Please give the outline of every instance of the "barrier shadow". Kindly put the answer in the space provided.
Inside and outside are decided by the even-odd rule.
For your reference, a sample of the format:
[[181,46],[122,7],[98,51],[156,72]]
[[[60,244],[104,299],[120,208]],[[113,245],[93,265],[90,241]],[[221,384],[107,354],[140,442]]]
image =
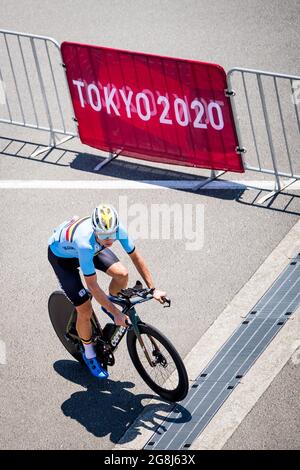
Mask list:
[[[261,204],[258,202],[260,198],[266,194],[266,192],[261,190],[257,190],[256,194],[252,194],[252,199],[250,196],[248,200],[244,200],[244,195],[239,195],[236,199],[237,202],[244,205],[262,209],[272,210],[272,211],[284,213],[291,215],[300,215],[300,196],[296,194],[293,194],[283,191],[274,195],[268,200]],[[291,207],[294,206],[294,208]]]
[[[234,200],[246,189],[243,184],[232,183],[228,184],[225,180],[217,180],[213,189],[205,187],[195,190],[195,185],[200,185],[206,181],[208,177],[195,174],[174,169],[153,167],[142,163],[142,160],[125,161],[116,159],[112,161],[99,172],[95,170],[96,166],[103,161],[106,157],[99,155],[79,152],[61,147],[52,148],[41,154],[36,157],[31,156],[35,151],[46,147],[44,145],[23,140],[4,137],[0,137],[0,153],[6,156],[28,160],[46,164],[72,168],[78,171],[88,172],[97,175],[112,177],[130,181],[145,182],[163,186],[170,187],[175,190],[187,192],[220,199],[230,200]],[[172,186],[172,181],[178,184]]]
[[[75,151],[60,146],[50,149],[36,157],[30,155],[35,151],[46,147],[42,144],[4,137],[0,137],[0,151],[3,155],[53,165],[71,168],[78,171],[87,172],[97,175],[112,177],[129,181],[146,182],[151,185],[152,180],[154,185],[170,187],[175,190],[193,193],[203,196],[226,200],[234,200],[238,203],[262,209],[266,209],[293,215],[300,215],[300,208],[291,209],[292,204],[297,205],[299,196],[283,191],[275,195],[269,200],[263,204],[258,204],[259,198],[267,191],[259,190],[249,190],[241,179],[240,183],[218,179],[201,188],[195,190],[195,185],[199,185],[206,181],[207,177],[174,169],[164,168],[158,168],[143,164],[141,160],[126,161],[116,159],[112,161],[99,172],[95,170],[96,166],[107,158],[100,155]],[[179,184],[172,186],[172,181]],[[246,192],[248,201],[244,196]]]
[[[179,417],[170,421],[176,422],[188,422],[191,418],[190,413],[179,404],[174,404],[164,401],[159,397],[149,394],[135,394],[129,391],[136,386],[130,381],[114,381],[110,379],[101,381],[92,377],[88,370],[76,361],[68,360],[58,360],[53,366],[55,371],[65,379],[81,386],[86,389],[74,393],[60,406],[64,415],[77,421],[89,432],[99,438],[109,436],[112,443],[118,443],[122,437],[122,443],[129,442],[141,433],[141,426],[154,432],[159,427],[164,428],[160,423],[163,418],[162,413],[171,412],[175,407]],[[142,411],[146,411],[147,421],[138,420],[137,426],[132,425]],[[143,406],[142,400],[157,398],[159,403]],[[130,436],[124,435],[130,426]]]
[[[248,206],[296,215],[300,215],[300,207],[293,210],[291,207],[296,200],[298,204],[299,196],[284,191],[274,196],[264,204],[257,204],[260,196],[266,192],[261,190],[253,191],[248,191],[248,187],[241,181],[240,183],[227,181],[224,179],[219,179],[202,188],[196,190],[192,187],[206,181],[206,177],[178,170],[157,168],[146,165],[140,160],[130,162],[116,159],[111,162],[99,172],[95,171],[95,167],[107,157],[89,153],[82,153],[59,146],[48,150],[44,153],[35,157],[31,156],[33,152],[47,146],[14,138],[9,138],[0,136],[0,153],[7,156],[24,159],[57,166],[70,167],[75,170],[92,173],[98,175],[114,177],[130,181],[146,181],[150,186],[152,180],[154,185],[168,186],[165,182],[180,182],[176,187],[171,185],[172,189],[224,200],[234,200],[239,203]],[[252,195],[247,199],[243,197],[245,193]],[[284,198],[288,198],[288,201],[284,202]]]

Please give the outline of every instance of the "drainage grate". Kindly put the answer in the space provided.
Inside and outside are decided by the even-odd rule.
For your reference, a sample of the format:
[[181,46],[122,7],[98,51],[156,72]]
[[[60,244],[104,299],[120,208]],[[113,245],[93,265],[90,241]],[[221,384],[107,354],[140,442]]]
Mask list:
[[196,439],[219,409],[249,369],[266,348],[277,333],[288,320],[300,304],[300,253],[290,263],[265,294],[249,313],[246,318],[213,358],[209,364],[201,373],[192,386],[185,400],[180,403],[180,408],[186,408],[192,416],[190,421],[183,423],[178,420],[177,406],[173,409],[143,449],[172,450],[186,449],[191,446],[192,442]]

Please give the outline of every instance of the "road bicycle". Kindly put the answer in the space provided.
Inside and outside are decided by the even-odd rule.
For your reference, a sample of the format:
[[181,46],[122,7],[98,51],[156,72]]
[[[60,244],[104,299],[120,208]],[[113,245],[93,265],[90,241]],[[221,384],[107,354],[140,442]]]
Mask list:
[[[141,281],[137,281],[134,287],[121,290],[117,296],[108,296],[112,302],[122,307],[122,312],[128,316],[130,320],[127,327],[118,326],[113,323],[107,323],[103,330],[94,311],[91,318],[92,332],[98,360],[106,370],[115,364],[115,352],[122,339],[126,334],[129,355],[137,371],[149,387],[162,398],[171,402],[182,401],[187,396],[189,385],[188,376],[183,362],[179,354],[167,337],[154,327],[142,321],[138,315],[135,306],[139,304],[153,299],[154,289],[143,288]],[[50,295],[48,305],[50,320],[57,335],[63,345],[72,356],[86,367],[82,357],[82,345],[76,329],[77,313],[75,308],[62,291],[55,291]],[[171,303],[170,299],[163,298],[165,306],[170,307]]]

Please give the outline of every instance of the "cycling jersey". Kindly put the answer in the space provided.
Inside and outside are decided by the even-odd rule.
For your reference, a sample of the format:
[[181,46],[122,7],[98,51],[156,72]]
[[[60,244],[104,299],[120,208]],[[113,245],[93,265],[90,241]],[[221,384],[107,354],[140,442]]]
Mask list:
[[[55,229],[54,232],[48,241],[51,250],[57,257],[66,258],[78,258],[80,267],[85,276],[90,276],[95,274],[94,256],[98,255],[105,247],[96,241],[91,221],[91,217],[85,217],[76,220],[72,219],[64,222]],[[115,237],[121,244],[124,250],[129,254],[133,252],[135,247],[125,228],[120,224],[116,232]]]

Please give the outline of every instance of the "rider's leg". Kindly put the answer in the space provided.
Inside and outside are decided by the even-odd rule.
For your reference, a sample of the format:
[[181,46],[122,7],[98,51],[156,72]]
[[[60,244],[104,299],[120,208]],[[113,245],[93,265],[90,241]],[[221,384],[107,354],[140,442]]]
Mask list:
[[80,305],[76,307],[77,315],[76,329],[81,339],[82,343],[84,347],[84,351],[83,358],[91,373],[96,377],[100,379],[106,379],[109,375],[107,371],[103,368],[97,358],[97,354],[94,345],[92,341],[92,328],[90,320],[93,312],[92,307],[91,301],[89,300]]
[[109,286],[109,293],[112,295],[117,295],[120,291],[122,289],[127,287],[128,281],[128,272],[124,265],[120,262],[117,262],[110,266],[106,272],[106,274],[107,274],[112,277],[112,279]]
[[96,377],[100,379],[104,379],[108,377],[108,372],[104,369],[102,367],[97,358],[97,354],[94,345],[92,341],[92,328],[90,320],[93,312],[92,307],[91,301],[89,300],[76,307],[77,315],[76,329],[80,337],[85,350],[83,356],[82,356],[91,373]]
[[94,257],[94,264],[97,269],[109,275],[112,279],[110,283],[109,290],[110,295],[117,295],[121,288],[127,288],[128,278],[128,271],[124,266],[119,260],[117,256],[108,248],[102,250],[98,255]]
[[77,317],[76,328],[80,338],[86,343],[89,344],[91,339],[92,333],[92,328],[90,320],[93,312],[92,307],[91,301],[89,300],[88,300],[81,305],[76,307],[77,315]]
[[[128,273],[126,269],[120,262],[116,262],[105,272],[112,277],[112,279],[109,286],[109,291],[110,295],[115,295],[115,296],[119,293],[122,288],[126,288],[128,283]],[[114,321],[114,318],[110,312],[108,311],[102,306],[102,310]]]
[[71,259],[60,259],[55,256],[49,248],[48,251],[48,258],[58,278],[60,284],[66,295],[76,308],[77,312],[77,319],[76,328],[84,346],[85,352],[82,356],[91,373],[96,377],[100,379],[109,377],[107,371],[103,369],[101,365],[97,359],[95,349],[92,343],[92,329],[90,321],[93,311],[89,294],[82,284],[78,269],[78,261]]
[[[112,295],[117,295],[120,290],[127,287],[128,279],[128,273],[126,268],[122,264],[117,257],[109,248],[105,248],[107,249],[102,250],[98,255],[94,257],[94,264],[97,270],[100,270],[105,273],[112,277],[109,287],[109,293]],[[114,321],[113,317],[106,309],[102,307],[102,310]]]

